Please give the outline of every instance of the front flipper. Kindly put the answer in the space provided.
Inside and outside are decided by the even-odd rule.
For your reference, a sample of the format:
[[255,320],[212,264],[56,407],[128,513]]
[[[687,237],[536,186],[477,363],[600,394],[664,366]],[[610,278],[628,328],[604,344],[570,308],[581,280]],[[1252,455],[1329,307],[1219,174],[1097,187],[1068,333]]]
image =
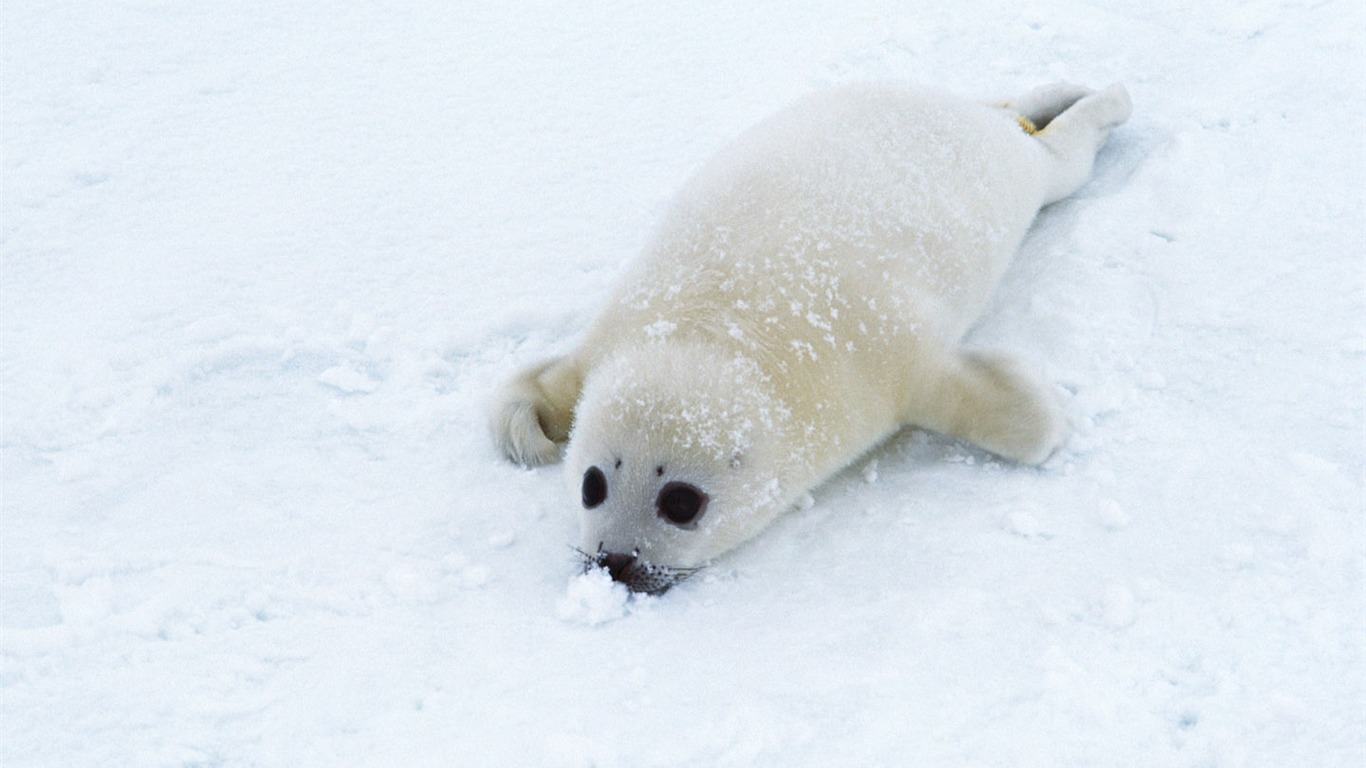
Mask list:
[[1008,459],[1029,464],[1040,464],[1063,444],[1067,431],[1065,418],[1058,403],[1046,386],[1019,361],[1003,353],[977,352],[959,354],[948,359],[938,379],[918,401],[911,404],[907,422],[964,440]]
[[571,357],[556,359],[524,371],[504,385],[495,402],[491,423],[495,441],[504,454],[514,462],[529,466],[552,463],[559,460],[559,443],[567,440],[572,423],[574,409],[582,387],[582,373]]

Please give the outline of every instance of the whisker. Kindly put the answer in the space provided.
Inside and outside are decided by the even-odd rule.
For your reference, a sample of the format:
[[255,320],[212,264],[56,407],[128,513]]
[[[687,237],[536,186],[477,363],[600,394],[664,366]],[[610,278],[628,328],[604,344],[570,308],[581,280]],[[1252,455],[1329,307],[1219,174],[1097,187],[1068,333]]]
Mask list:
[[[633,592],[642,593],[656,596],[664,593],[674,586],[690,578],[697,573],[704,570],[705,566],[681,567],[659,565],[638,561],[631,564],[618,575],[618,580]],[[608,554],[601,547],[597,553],[590,553],[576,546],[568,547],[574,552],[584,573],[603,567]]]
[[595,555],[587,552],[575,546],[570,546],[570,548],[577,556],[584,573],[586,573],[594,568],[601,565],[601,554]]

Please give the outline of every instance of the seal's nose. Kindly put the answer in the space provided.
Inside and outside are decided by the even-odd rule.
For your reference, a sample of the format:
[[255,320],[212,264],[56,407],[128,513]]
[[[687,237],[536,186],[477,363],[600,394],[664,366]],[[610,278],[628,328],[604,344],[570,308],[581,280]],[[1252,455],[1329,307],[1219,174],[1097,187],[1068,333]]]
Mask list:
[[628,571],[637,558],[632,554],[626,554],[606,552],[600,552],[596,558],[598,566],[606,569],[614,581],[623,582]]

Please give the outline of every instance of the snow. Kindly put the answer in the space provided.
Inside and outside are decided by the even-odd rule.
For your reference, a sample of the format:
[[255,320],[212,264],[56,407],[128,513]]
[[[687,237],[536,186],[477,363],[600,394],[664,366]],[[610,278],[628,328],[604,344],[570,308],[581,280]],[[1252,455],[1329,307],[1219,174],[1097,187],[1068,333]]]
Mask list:
[[[581,574],[571,579],[563,597],[556,604],[556,616],[566,622],[593,626],[618,619],[625,615],[628,609],[628,603],[632,598],[626,586],[612,580],[605,569],[597,568]],[[635,597],[637,601],[647,600],[647,597]]]
[[[144,0],[98,4],[9,1],[2,30],[3,199],[0,203],[0,472],[0,765],[11,766],[863,765],[1350,766],[1366,761],[1363,556],[1366,503],[1366,110],[1361,73],[1366,7],[1352,2],[995,1],[922,10],[871,0],[824,8],[805,3],[414,3],[403,6]],[[1020,468],[935,436],[909,430],[814,493],[765,534],[658,599],[632,597],[579,568],[573,502],[559,468],[525,471],[499,460],[485,430],[489,392],[519,365],[569,348],[687,176],[730,137],[800,95],[836,82],[906,77],[993,99],[1054,79],[1128,84],[1136,112],[1101,155],[1092,183],[1041,217],[972,344],[1014,349],[1046,365],[1075,425],[1068,447],[1041,470]]]

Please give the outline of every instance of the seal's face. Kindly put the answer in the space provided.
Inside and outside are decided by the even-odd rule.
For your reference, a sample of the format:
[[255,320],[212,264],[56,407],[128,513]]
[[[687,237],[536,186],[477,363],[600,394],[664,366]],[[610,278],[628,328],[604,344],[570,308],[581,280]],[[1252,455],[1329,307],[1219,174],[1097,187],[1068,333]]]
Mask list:
[[719,358],[707,348],[662,344],[642,348],[601,367],[587,383],[577,411],[567,459],[567,470],[580,511],[581,547],[588,567],[605,567],[614,578],[636,591],[659,593],[696,570],[699,566],[750,537],[772,520],[783,507],[776,462],[785,415],[771,400],[755,365],[741,358]]

